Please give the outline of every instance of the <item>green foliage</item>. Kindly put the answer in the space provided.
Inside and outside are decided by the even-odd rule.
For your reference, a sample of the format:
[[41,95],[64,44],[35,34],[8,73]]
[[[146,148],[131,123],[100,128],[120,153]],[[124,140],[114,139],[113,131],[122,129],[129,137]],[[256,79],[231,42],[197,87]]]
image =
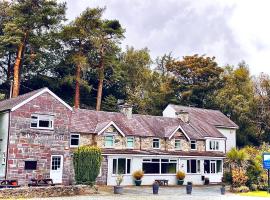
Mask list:
[[107,98],[106,96],[102,105],[102,109],[105,111],[116,112],[118,111],[117,103],[117,99],[112,95],[108,95]]
[[224,172],[223,176],[223,180],[225,183],[232,184],[232,175],[230,171],[225,171],[227,172]]
[[239,186],[241,187],[236,187],[231,189],[232,192],[239,193],[244,193],[249,192],[249,188],[246,186]]
[[75,174],[75,179],[77,184],[82,184],[93,185],[95,182],[98,175],[100,171],[101,163],[102,160],[101,151],[98,147],[88,146],[80,146],[74,153],[73,159]]

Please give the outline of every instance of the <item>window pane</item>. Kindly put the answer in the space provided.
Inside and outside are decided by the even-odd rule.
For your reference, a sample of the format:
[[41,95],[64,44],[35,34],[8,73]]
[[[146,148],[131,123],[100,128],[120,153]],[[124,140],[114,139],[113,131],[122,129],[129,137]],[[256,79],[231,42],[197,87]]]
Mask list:
[[161,173],[164,174],[172,174],[176,173],[176,163],[162,163],[161,166]]
[[134,147],[134,138],[127,138],[127,147],[130,148]]
[[130,174],[130,171],[131,159],[127,159],[127,172],[125,173]]
[[191,141],[191,149],[196,149],[196,141]]
[[117,169],[116,171],[117,165],[117,159],[113,159],[113,174],[117,174]]
[[108,147],[113,147],[113,136],[105,136],[105,146]]
[[36,170],[37,168],[37,161],[25,161],[25,170]]
[[210,173],[210,161],[208,160],[204,160],[204,172],[206,173]]
[[159,148],[159,139],[153,139],[153,148]]
[[221,160],[217,160],[217,173],[222,172],[222,161]]
[[191,173],[197,173],[197,171],[196,160],[191,160]]
[[216,145],[216,150],[219,150],[219,142],[217,140]]
[[39,120],[39,127],[43,127],[48,128],[50,127],[50,125],[49,121],[41,120]]
[[187,173],[190,173],[190,160],[187,160]]
[[158,163],[143,163],[143,170],[145,174],[159,174],[160,172],[160,164]]
[[72,138],[71,139],[71,145],[76,146],[80,145],[79,144],[79,139],[75,138],[76,139]]
[[118,173],[121,174],[125,174],[126,172],[126,159],[119,158],[118,161]]
[[38,122],[35,121],[31,122],[31,127],[37,127],[37,123]]
[[180,149],[180,140],[175,140],[175,149]]
[[214,162],[210,162],[211,172],[212,173],[216,173],[216,163]]
[[197,173],[200,173],[200,160],[197,160]]

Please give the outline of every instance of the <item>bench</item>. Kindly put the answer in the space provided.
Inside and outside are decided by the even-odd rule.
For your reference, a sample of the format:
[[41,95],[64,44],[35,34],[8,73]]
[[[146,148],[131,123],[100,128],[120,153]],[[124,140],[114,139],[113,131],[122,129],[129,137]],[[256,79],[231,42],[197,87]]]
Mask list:
[[29,187],[34,186],[55,186],[55,184],[54,184],[52,179],[38,179],[32,178],[30,181],[32,182],[28,184]]
[[164,185],[168,186],[168,184],[169,180],[163,179],[158,179],[156,180],[155,180],[158,184],[162,186],[162,185],[166,186]]
[[0,180],[0,188],[12,188],[21,187],[18,185],[18,181],[16,180],[12,180],[6,179],[4,180]]

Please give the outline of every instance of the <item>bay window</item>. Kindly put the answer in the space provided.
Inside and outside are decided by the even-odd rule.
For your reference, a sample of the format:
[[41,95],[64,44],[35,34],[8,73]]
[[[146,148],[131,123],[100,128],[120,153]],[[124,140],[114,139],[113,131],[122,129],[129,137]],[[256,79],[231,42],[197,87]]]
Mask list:
[[114,175],[119,174],[130,174],[131,168],[131,159],[123,158],[116,158],[118,159],[113,159],[113,173]]

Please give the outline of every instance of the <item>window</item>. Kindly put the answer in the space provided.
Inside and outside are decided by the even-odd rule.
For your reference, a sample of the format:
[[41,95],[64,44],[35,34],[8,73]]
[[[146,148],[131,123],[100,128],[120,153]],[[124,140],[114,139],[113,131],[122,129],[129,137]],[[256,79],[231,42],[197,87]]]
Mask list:
[[222,161],[220,160],[204,160],[204,172],[207,173],[221,173],[222,171]]
[[70,146],[73,147],[78,147],[79,145],[80,135],[78,134],[71,134],[70,142]]
[[211,140],[209,142],[209,149],[212,150],[219,150],[219,141]]
[[105,147],[108,148],[114,147],[114,136],[105,136]]
[[200,173],[200,160],[190,159],[192,160],[187,160],[187,173]]
[[53,116],[47,115],[41,115],[33,114],[35,115],[31,115],[31,122],[30,126],[31,128],[46,129],[53,129]]
[[134,137],[127,137],[127,148],[134,148]]
[[175,174],[176,172],[177,163],[177,159],[143,159],[143,170],[145,174]]
[[190,145],[191,146],[191,150],[196,150],[197,149],[197,145],[195,140],[191,140]]
[[36,170],[37,168],[37,161],[25,161],[25,168],[23,169],[28,170]]
[[159,149],[160,147],[160,140],[158,138],[154,138],[156,139],[153,139],[153,148],[155,149]]
[[131,159],[121,158],[117,158],[119,159],[113,159],[113,174],[130,174],[131,168]]
[[175,149],[180,150],[181,148],[181,143],[179,139],[175,139]]

